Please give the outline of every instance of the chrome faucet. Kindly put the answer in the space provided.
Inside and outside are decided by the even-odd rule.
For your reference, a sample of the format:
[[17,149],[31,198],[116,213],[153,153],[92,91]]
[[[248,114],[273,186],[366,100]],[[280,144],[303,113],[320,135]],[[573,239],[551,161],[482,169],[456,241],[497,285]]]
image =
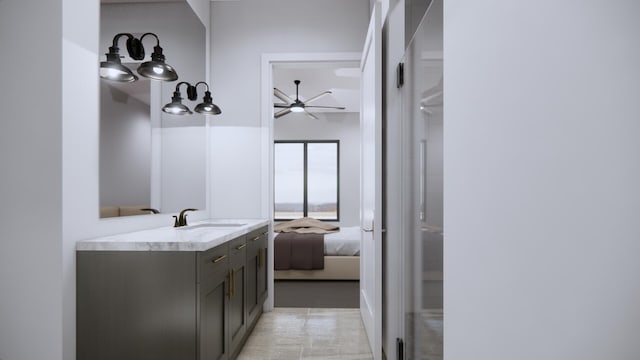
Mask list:
[[191,208],[186,208],[188,209],[183,209],[179,214],[179,216],[173,216],[174,220],[174,227],[177,227],[188,226],[186,218],[187,217],[186,212],[191,211],[197,211],[197,209]]

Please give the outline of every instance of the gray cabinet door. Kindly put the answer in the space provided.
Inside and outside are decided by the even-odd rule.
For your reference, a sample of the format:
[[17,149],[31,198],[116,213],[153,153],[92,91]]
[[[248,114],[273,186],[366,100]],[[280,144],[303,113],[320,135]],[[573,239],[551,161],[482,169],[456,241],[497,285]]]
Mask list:
[[229,301],[229,261],[227,249],[227,244],[208,251],[200,255],[199,263],[200,267],[199,301],[200,305],[200,335],[198,340],[199,344],[199,360],[224,360],[230,358],[228,328],[229,319],[228,315]]
[[266,298],[266,259],[266,243],[268,227],[263,227],[247,235],[247,257],[246,264],[247,278],[246,282],[247,288],[247,313],[248,323],[251,328],[261,311],[263,303]]
[[231,286],[229,300],[229,335],[231,354],[235,353],[244,336],[247,329],[247,320],[245,308],[246,296],[245,280],[247,272],[246,267],[246,246],[245,235],[230,242],[229,250]]
[[269,265],[267,259],[267,233],[265,232],[258,243],[257,283],[258,301],[261,306],[266,299],[268,295],[268,283],[267,278],[268,274],[267,270]]
[[136,252],[114,251],[86,251],[77,253],[77,360],[132,360],[145,358],[159,360],[196,359],[196,311],[196,255],[191,252]]
[[246,294],[247,314],[248,324],[252,325],[259,312],[259,305],[262,305],[258,301],[257,275],[258,261],[258,248],[252,247],[248,247],[247,254],[246,270],[247,274],[246,279]]

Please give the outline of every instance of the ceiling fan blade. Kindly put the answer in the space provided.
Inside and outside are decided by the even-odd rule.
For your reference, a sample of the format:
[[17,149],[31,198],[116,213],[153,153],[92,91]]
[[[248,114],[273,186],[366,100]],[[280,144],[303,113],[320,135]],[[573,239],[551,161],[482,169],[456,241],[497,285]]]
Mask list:
[[274,96],[275,96],[282,101],[289,104],[294,102],[294,100],[290,98],[290,97],[280,90],[274,87]]
[[307,111],[304,111],[307,116],[315,120],[319,120],[319,118],[315,115]]
[[279,108],[286,108],[290,107],[290,104],[280,103],[274,103],[274,107]]
[[274,118],[276,118],[276,119],[290,113],[291,111],[292,110],[288,108],[279,111],[275,113],[274,114]]
[[317,108],[334,109],[344,110],[347,108],[340,106],[321,106],[305,105],[306,108]]
[[324,96],[333,93],[330,91],[326,91],[324,92],[319,94],[305,101],[305,104],[308,103],[312,102]]

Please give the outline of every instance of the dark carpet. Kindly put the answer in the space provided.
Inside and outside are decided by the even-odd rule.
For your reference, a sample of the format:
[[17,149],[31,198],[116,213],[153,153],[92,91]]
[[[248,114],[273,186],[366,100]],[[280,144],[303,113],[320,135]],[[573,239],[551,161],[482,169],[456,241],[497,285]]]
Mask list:
[[274,289],[274,303],[275,307],[299,307],[322,308],[359,308],[359,281],[340,281],[318,280],[311,281],[299,280],[275,280]]

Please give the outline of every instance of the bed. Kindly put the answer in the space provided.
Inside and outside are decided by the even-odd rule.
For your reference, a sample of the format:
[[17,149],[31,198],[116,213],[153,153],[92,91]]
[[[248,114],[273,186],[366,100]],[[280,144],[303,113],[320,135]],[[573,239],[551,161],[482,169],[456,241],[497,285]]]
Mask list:
[[[324,257],[324,265],[322,269],[308,270],[291,269],[289,270],[274,270],[274,279],[279,280],[360,280],[359,272],[360,238],[361,236],[360,227],[356,226],[352,227],[341,227],[338,232],[329,233],[324,235],[323,253]],[[280,233],[274,233],[275,237]],[[303,236],[308,234],[297,234]]]

